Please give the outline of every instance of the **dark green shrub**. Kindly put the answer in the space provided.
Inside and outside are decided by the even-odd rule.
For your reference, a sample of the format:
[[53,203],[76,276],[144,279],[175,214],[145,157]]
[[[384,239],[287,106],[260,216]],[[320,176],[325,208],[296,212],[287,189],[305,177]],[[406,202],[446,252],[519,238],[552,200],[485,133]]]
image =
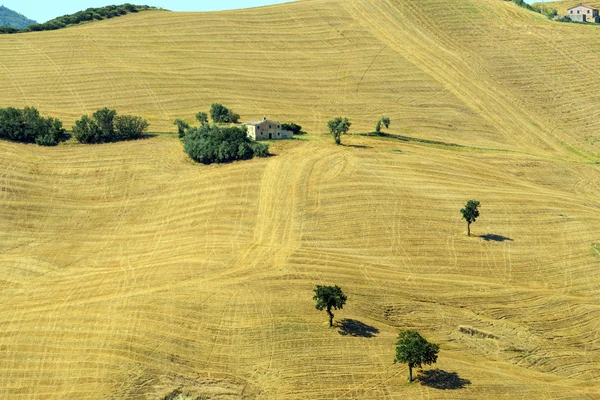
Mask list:
[[267,157],[269,156],[269,152],[268,150],[269,146],[255,141],[250,142],[250,147],[254,155],[254,157]]
[[37,145],[44,146],[54,146],[58,145],[58,140],[52,135],[48,134],[36,137],[35,142]]
[[138,139],[142,137],[149,125],[146,121],[139,117],[133,116],[117,116],[117,111],[106,108],[97,111],[90,117],[86,115],[76,122],[72,129],[75,137],[80,143],[93,144]]
[[147,129],[149,125],[147,121],[139,117],[135,116],[126,115],[124,116],[117,116],[115,119],[115,124],[116,136],[117,140],[129,140],[140,139],[143,135]]
[[208,115],[204,112],[198,112],[195,117],[198,122],[200,122],[201,125],[204,125],[208,123]]
[[105,141],[111,141],[115,139],[115,133],[114,120],[117,114],[116,110],[112,110],[107,108],[104,108],[97,111],[92,115],[94,119],[100,128]]
[[190,128],[190,125],[186,122],[181,119],[177,119],[174,121],[174,125],[176,125],[178,129],[178,134],[179,138],[183,138],[184,134],[185,136],[185,131]]
[[282,123],[281,126],[282,130],[285,130],[293,132],[294,135],[303,134],[306,132],[302,132],[302,128],[300,125],[293,123]]
[[48,146],[57,144],[63,139],[65,132],[62,126],[62,122],[58,119],[41,117],[37,109],[30,107],[19,109],[10,107],[5,109],[0,109],[0,138],[13,141],[25,143],[36,143]]
[[248,137],[245,127],[235,127],[221,128],[215,125],[201,125],[203,126],[189,128],[183,138],[184,150],[191,158],[197,162],[205,164],[231,162],[237,160],[241,160],[250,159],[254,157],[264,157],[268,156],[268,146],[257,142]]
[[226,107],[220,104],[216,103],[211,105],[210,112],[210,116],[214,123],[238,123],[239,121],[240,115],[230,110]]
[[100,128],[94,119],[84,114],[80,120],[76,121],[72,129],[74,137],[81,143],[91,144],[103,142],[102,136],[102,132]]

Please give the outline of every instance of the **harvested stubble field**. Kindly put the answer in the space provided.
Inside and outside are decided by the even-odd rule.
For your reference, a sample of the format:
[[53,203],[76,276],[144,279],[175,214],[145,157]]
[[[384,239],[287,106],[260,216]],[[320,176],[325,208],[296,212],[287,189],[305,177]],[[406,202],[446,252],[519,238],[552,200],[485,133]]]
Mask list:
[[[345,137],[343,147],[320,135],[272,144],[272,158],[208,167],[191,163],[174,137],[162,136],[129,143],[48,148],[0,142],[0,299],[3,305],[0,333],[0,397],[13,399],[122,398],[157,399],[178,388],[213,399],[427,399],[600,398],[600,347],[599,168],[597,136],[600,124],[597,27],[555,23],[501,0],[309,0],[262,9],[202,14],[150,12],[59,31],[0,37],[0,106],[33,105],[70,123],[81,114],[106,105],[150,119],[156,130],[168,130],[173,118],[189,116],[219,100],[249,119],[264,115],[298,122],[314,133],[323,131],[328,117],[349,115],[357,133],[371,128],[382,113],[392,118],[392,133],[464,145],[459,147],[368,137]],[[396,334],[410,327],[441,346],[439,361],[423,382],[406,385],[407,367],[392,364]],[[339,284],[350,297],[345,309],[336,313],[337,328],[327,328],[327,316],[315,310],[311,292],[315,284]],[[471,198],[482,201],[482,215],[469,238],[458,210]]]

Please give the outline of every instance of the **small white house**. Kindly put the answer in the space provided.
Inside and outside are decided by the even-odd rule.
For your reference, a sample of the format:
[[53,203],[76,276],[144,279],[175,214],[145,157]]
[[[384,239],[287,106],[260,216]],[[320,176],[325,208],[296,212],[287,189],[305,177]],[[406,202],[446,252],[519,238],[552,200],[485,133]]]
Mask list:
[[597,23],[600,22],[599,11],[597,9],[584,5],[581,3],[578,5],[567,9],[568,16],[572,21],[583,22],[593,22]]
[[282,129],[279,122],[268,120],[265,116],[264,120],[250,121],[244,124],[247,128],[248,136],[256,140],[281,139],[288,139],[293,137],[293,132]]

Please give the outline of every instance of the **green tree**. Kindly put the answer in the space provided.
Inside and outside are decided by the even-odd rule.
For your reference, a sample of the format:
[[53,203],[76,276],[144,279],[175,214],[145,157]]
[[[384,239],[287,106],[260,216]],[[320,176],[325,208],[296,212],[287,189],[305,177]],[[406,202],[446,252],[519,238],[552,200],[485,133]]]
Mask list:
[[211,105],[210,112],[210,116],[214,123],[237,123],[240,117],[239,114],[235,113],[231,110],[220,104],[216,103]]
[[304,133],[303,131],[302,133],[302,128],[300,125],[293,123],[285,123],[281,124],[281,129],[293,132],[294,135],[298,135]]
[[207,113],[203,112],[198,112],[195,117],[198,122],[202,125],[204,125],[208,124],[208,117]]
[[29,143],[34,143],[45,146],[54,146],[64,139],[65,131],[60,120],[52,118],[46,118],[41,116],[37,109],[31,107],[27,107],[20,109],[10,107],[5,109],[0,109],[0,139],[4,139],[18,142]]
[[412,371],[414,367],[422,368],[423,364],[429,365],[435,363],[438,357],[439,347],[438,345],[430,343],[417,332],[412,330],[405,330],[400,333],[396,345],[396,356],[393,363],[404,363],[408,365],[409,369],[409,382],[412,382]]
[[185,131],[190,128],[189,124],[184,121],[181,119],[177,119],[174,121],[174,125],[176,125],[178,129],[178,132],[179,138],[183,138],[184,134],[185,136]]
[[478,207],[480,206],[480,202],[475,200],[469,200],[466,205],[465,208],[461,209],[461,212],[468,225],[468,236],[471,236],[470,225],[475,222],[479,215]]
[[146,131],[149,126],[148,122],[140,117],[128,115],[122,116],[117,116],[114,121],[115,121],[116,140],[129,140],[140,139]]
[[250,159],[254,157],[264,157],[268,156],[268,146],[257,142],[248,137],[246,127],[220,127],[216,125],[203,125],[199,127],[191,127],[186,133],[183,138],[184,150],[194,161],[205,164],[231,162],[237,160],[243,160]]
[[73,127],[73,133],[75,137],[80,143],[95,144],[124,140],[139,139],[147,129],[149,125],[146,120],[136,116],[117,116],[117,111],[104,108],[95,112],[92,116],[84,115],[81,119],[77,121]]
[[341,144],[341,134],[345,134],[349,131],[351,124],[347,118],[338,117],[334,119],[329,121],[328,120],[328,125],[329,129],[333,136],[336,144],[339,145]]
[[387,129],[389,126],[391,122],[390,118],[385,116],[381,118],[380,118],[376,126],[376,133],[380,133],[382,125]]
[[100,129],[102,138],[102,142],[106,142],[114,140],[115,135],[115,131],[114,120],[117,114],[116,110],[112,110],[105,107],[105,108],[97,110],[93,115],[93,117],[97,124]]
[[314,290],[315,294],[313,298],[316,302],[316,309],[321,311],[325,308],[329,316],[329,324],[332,328],[334,315],[331,309],[339,310],[337,309],[342,309],[348,297],[343,293],[341,288],[337,286],[327,286],[317,285]]
[[74,135],[77,140],[81,143],[89,144],[102,143],[102,132],[95,120],[87,115],[83,115],[80,119],[76,121],[72,129]]

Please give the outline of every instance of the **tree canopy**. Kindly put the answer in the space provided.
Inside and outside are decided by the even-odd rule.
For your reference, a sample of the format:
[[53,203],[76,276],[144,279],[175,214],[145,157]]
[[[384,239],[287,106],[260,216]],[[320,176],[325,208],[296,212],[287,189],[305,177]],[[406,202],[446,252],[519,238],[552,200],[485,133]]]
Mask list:
[[204,125],[208,123],[208,117],[207,113],[203,112],[198,112],[195,117],[198,122],[202,125]]
[[33,107],[26,107],[23,109],[18,109],[11,107],[0,109],[0,139],[26,143],[34,143],[45,146],[53,146],[58,144],[65,136],[65,132],[61,121],[50,117],[46,118],[40,116],[38,110]]
[[210,112],[211,119],[215,123],[223,123],[221,124],[230,123],[238,123],[239,121],[240,115],[235,113],[231,110],[221,104],[215,103],[211,105]]
[[139,117],[130,115],[118,116],[116,111],[107,108],[103,108],[95,112],[91,117],[87,115],[82,116],[75,124],[72,129],[75,137],[80,143],[91,144],[95,144],[128,140],[132,140],[141,138],[149,126],[146,120]]
[[329,324],[332,328],[334,315],[331,310],[333,309],[337,310],[342,309],[347,300],[347,296],[343,292],[341,288],[336,285],[334,286],[327,286],[317,285],[314,290],[315,294],[313,298],[316,302],[316,309],[320,311],[326,309],[329,316]]
[[479,216],[479,212],[478,207],[480,206],[480,202],[475,200],[469,200],[466,205],[461,211],[463,217],[466,221],[468,225],[468,236],[472,235],[471,234],[470,227],[471,223],[474,223]]
[[289,122],[291,123],[282,123],[281,125],[281,129],[293,132],[294,135],[302,134],[305,132],[302,132],[302,126],[294,123]]
[[174,121],[174,125],[176,125],[178,129],[178,132],[179,138],[183,138],[184,134],[185,136],[185,131],[190,128],[190,125],[188,123],[181,119],[177,119],[175,120]]
[[439,347],[438,345],[430,343],[417,332],[412,330],[407,330],[400,332],[396,345],[396,356],[393,363],[403,363],[408,365],[409,369],[409,382],[412,382],[412,369],[416,367],[421,369],[423,364],[429,365],[435,363],[438,357]]
[[351,124],[346,117],[338,117],[334,119],[329,121],[328,120],[328,125],[329,129],[333,136],[336,144],[341,145],[341,134],[345,134],[350,130]]
[[202,125],[202,126],[189,128],[183,137],[184,150],[191,158],[197,162],[205,164],[231,162],[237,160],[243,160],[250,159],[254,157],[265,157],[269,155],[268,149],[268,145],[257,142],[247,136],[246,127],[232,127],[222,128],[215,125]]
[[385,116],[381,118],[380,118],[376,126],[376,133],[380,133],[382,125],[387,129],[389,126],[391,122],[390,118]]

